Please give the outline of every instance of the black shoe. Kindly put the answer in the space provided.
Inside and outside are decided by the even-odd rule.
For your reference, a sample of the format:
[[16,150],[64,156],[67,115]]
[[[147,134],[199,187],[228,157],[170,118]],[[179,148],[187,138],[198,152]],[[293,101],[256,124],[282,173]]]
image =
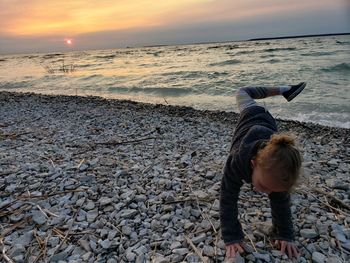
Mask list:
[[290,89],[290,90],[287,91],[281,94],[285,97],[288,102],[292,100],[305,88],[306,84],[306,82],[302,82],[297,85],[292,85]]

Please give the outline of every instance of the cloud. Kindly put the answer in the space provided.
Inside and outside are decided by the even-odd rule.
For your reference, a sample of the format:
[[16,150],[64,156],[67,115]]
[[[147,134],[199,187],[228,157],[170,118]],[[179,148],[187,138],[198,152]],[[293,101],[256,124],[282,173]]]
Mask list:
[[194,3],[202,2],[205,0],[145,0],[141,1],[137,0],[121,0],[115,1],[111,0],[87,1],[89,0],[59,1],[40,0],[24,1],[18,1],[0,0],[0,24],[3,25],[0,30],[3,34],[18,35],[34,35],[38,36],[42,35],[59,34],[76,34],[89,32],[133,28],[159,25],[161,22],[158,18],[172,12]]

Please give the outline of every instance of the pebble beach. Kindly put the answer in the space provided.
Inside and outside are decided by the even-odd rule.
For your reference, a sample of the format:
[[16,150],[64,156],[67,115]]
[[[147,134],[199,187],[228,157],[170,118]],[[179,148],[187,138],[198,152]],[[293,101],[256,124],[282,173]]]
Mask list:
[[[225,244],[221,239],[219,215],[219,199],[222,170],[229,150],[231,137],[239,115],[233,112],[201,111],[186,107],[150,104],[96,97],[58,96],[8,92],[2,91],[0,98],[0,262],[138,262],[166,263],[171,262],[225,262]],[[246,253],[226,262],[302,262],[333,263],[350,262],[350,129],[323,126],[315,124],[277,119],[280,131],[293,133],[297,136],[304,160],[303,177],[292,195],[292,212],[297,242],[301,255],[299,259],[290,260],[275,247],[266,230],[271,226],[271,211],[267,196],[252,191],[250,185],[243,185],[239,202],[240,218],[246,237]]]

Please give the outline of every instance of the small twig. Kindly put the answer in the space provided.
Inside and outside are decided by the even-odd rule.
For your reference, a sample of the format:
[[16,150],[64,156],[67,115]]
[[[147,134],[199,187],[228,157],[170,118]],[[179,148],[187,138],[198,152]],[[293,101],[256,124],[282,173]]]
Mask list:
[[350,210],[350,205],[349,205],[345,203],[341,200],[334,196],[329,193],[326,192],[318,188],[314,188],[313,190],[318,193],[321,194],[322,194],[328,197],[338,204],[347,209]]
[[5,262],[12,263],[16,263],[6,255],[6,252],[5,247],[3,243],[2,238],[0,238],[0,243],[2,246],[2,257],[7,261]]
[[34,261],[35,262],[39,261],[40,258],[44,256],[44,250],[45,248],[43,240],[38,236],[36,229],[34,229],[33,233],[38,244],[39,244],[40,252],[39,254]]
[[258,252],[256,248],[254,243],[250,237],[242,227],[243,232],[248,238],[253,247],[256,253],[257,252]]
[[34,198],[45,199],[52,196],[64,194],[76,192],[80,192],[87,191],[84,189],[73,189],[71,190],[66,190],[61,192],[51,193],[53,194],[48,194],[40,196],[40,195],[23,196],[18,196],[17,199],[24,200],[26,200]]
[[59,252],[59,250],[65,242],[67,240],[69,233],[71,230],[73,226],[78,214],[80,210],[80,208],[78,208],[75,212],[74,217],[73,215],[73,220],[72,224],[68,230],[67,231],[63,239],[56,249],[55,249],[50,258],[48,261],[50,262],[51,259],[55,254],[58,250]]
[[38,204],[37,207],[44,215],[48,220],[49,217],[48,216]]
[[96,142],[97,145],[111,145],[113,146],[127,144],[132,143],[136,143],[141,142],[146,140],[157,139],[156,137],[148,137],[146,138],[138,139],[134,140],[118,142],[114,141],[106,142]]
[[16,223],[12,226],[1,233],[0,240],[2,240],[2,238],[6,236],[19,226],[26,222],[27,222],[27,221],[30,217],[30,216],[26,218],[21,221]]
[[163,204],[173,204],[185,202],[194,202],[198,200],[198,201],[203,202],[209,203],[210,202],[214,200],[215,200],[215,198],[207,199],[200,198],[202,199],[196,198],[198,199],[194,198],[189,197],[189,198],[180,199],[172,201],[168,201]]
[[208,262],[206,258],[204,258],[202,254],[199,250],[193,243],[191,239],[186,236],[184,236],[187,242],[192,248],[194,251],[199,257],[202,261],[203,263],[207,263]]
[[59,217],[59,215],[57,215],[51,212],[47,209],[43,209],[43,211],[44,211],[48,214],[54,217]]
[[80,162],[77,167],[78,170],[84,162],[86,160],[84,159],[81,161]]

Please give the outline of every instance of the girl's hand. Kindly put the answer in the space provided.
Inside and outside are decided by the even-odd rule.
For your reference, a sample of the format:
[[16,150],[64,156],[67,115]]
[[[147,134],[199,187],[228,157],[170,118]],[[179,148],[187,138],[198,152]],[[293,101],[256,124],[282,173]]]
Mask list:
[[300,254],[299,251],[297,247],[294,243],[282,240],[277,240],[276,239],[275,244],[282,254],[286,254],[286,252],[288,252],[288,256],[290,259],[294,257],[297,258],[301,255]]
[[232,258],[236,257],[236,254],[237,252],[242,253],[244,252],[243,245],[242,243],[236,243],[228,245],[226,247],[226,258]]

